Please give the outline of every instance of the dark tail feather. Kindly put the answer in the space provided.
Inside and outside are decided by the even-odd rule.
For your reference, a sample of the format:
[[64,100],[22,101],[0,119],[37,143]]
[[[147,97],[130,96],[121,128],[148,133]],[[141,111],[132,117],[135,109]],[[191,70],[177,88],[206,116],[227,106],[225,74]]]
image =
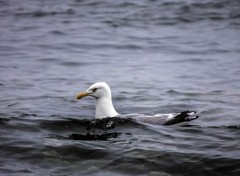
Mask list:
[[196,111],[184,111],[182,112],[178,115],[172,119],[168,121],[167,121],[162,125],[171,125],[179,123],[191,121],[197,119],[199,116],[194,115],[196,114]]

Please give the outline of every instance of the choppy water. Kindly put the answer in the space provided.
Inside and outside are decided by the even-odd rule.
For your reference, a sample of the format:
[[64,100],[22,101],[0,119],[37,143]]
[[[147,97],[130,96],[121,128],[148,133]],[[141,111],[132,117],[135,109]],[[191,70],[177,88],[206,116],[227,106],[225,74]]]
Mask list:
[[[0,145],[0,175],[96,175],[100,176],[117,175],[240,175],[240,149],[240,116],[240,40],[239,36],[240,22],[240,2],[236,0],[206,0],[202,1],[192,0],[166,0],[162,1],[144,0],[137,1],[85,0],[46,0],[0,0]],[[200,118],[187,124],[168,126],[149,126],[130,121],[118,121],[113,128],[106,129],[87,129],[90,121],[94,116],[94,99],[88,98],[78,101],[74,100],[75,93],[87,89],[93,82],[106,81],[111,86],[114,105],[120,114],[139,113],[152,114],[194,110],[199,112]],[[94,130],[100,140],[85,140],[95,136],[85,137],[88,130],[92,136]]]

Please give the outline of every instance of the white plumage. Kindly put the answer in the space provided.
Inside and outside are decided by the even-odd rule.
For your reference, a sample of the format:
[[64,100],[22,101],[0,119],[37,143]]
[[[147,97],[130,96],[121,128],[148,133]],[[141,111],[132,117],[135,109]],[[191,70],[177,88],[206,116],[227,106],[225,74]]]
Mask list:
[[96,103],[95,108],[96,106],[95,113],[95,118],[99,119],[101,118],[110,117],[114,117],[119,115],[116,111],[113,105],[112,101],[111,92],[110,88],[107,83],[103,82],[98,82],[89,87],[86,91],[79,94],[78,94],[76,98],[79,99],[86,96],[91,96],[95,98],[96,98]]

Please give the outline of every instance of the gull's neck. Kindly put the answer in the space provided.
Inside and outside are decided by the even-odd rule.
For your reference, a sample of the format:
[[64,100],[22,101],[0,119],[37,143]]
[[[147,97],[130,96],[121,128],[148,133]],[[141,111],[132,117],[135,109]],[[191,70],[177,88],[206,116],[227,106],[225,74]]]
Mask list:
[[95,118],[99,118],[97,119],[108,117],[114,117],[118,115],[118,114],[113,106],[111,95],[107,95],[109,96],[106,96],[96,99],[96,103]]

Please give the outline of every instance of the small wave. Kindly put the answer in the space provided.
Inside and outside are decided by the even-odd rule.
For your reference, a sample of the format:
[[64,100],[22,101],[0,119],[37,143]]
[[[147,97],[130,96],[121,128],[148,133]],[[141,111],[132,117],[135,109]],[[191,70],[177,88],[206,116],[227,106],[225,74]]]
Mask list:
[[65,62],[61,62],[60,65],[70,67],[76,67],[90,65],[92,64],[85,62],[72,62],[69,61]]
[[64,11],[52,11],[46,12],[48,11],[43,11],[39,10],[30,12],[20,12],[15,14],[15,16],[20,17],[28,17],[26,16],[33,17],[39,17],[37,18],[48,16],[62,15],[63,14],[70,15],[75,14],[75,11],[72,9],[68,9]]
[[[195,64],[199,63],[199,64],[207,62],[207,63],[214,62],[214,60],[212,59],[207,59],[203,58],[205,59],[201,58],[191,58],[189,59],[172,59],[165,62],[170,63],[197,63]],[[180,52],[183,53],[185,52]]]
[[59,30],[54,30],[49,33],[51,33],[57,35],[65,35],[67,34]]
[[240,125],[225,125],[227,126],[221,125],[223,126],[207,126],[207,128],[221,128],[232,129],[236,129],[240,130]]
[[213,126],[202,126],[196,125],[184,124],[180,126],[183,127],[187,127],[202,128],[206,128],[221,129],[221,128],[228,129],[235,129],[240,130],[240,125],[227,125]]
[[55,58],[41,58],[37,60],[40,60],[38,61],[47,62],[57,62],[59,60]]
[[82,44],[84,43],[79,44],[75,43],[67,43],[67,45],[73,48],[90,49],[94,49],[92,48],[99,50],[110,48],[108,49],[113,49],[120,50],[118,49],[125,50],[139,50],[144,48],[141,45],[128,43],[122,44],[117,44],[103,43],[99,44],[93,43],[86,44],[88,43]]
[[190,92],[184,92],[176,90],[170,89],[172,90],[168,90],[167,93],[170,94],[179,95],[192,96],[196,96],[211,95],[219,95],[223,93],[224,92],[220,90],[216,90],[207,92],[195,92],[197,91],[193,92],[189,91]]
[[0,124],[3,124],[9,121],[9,118],[0,118]]

